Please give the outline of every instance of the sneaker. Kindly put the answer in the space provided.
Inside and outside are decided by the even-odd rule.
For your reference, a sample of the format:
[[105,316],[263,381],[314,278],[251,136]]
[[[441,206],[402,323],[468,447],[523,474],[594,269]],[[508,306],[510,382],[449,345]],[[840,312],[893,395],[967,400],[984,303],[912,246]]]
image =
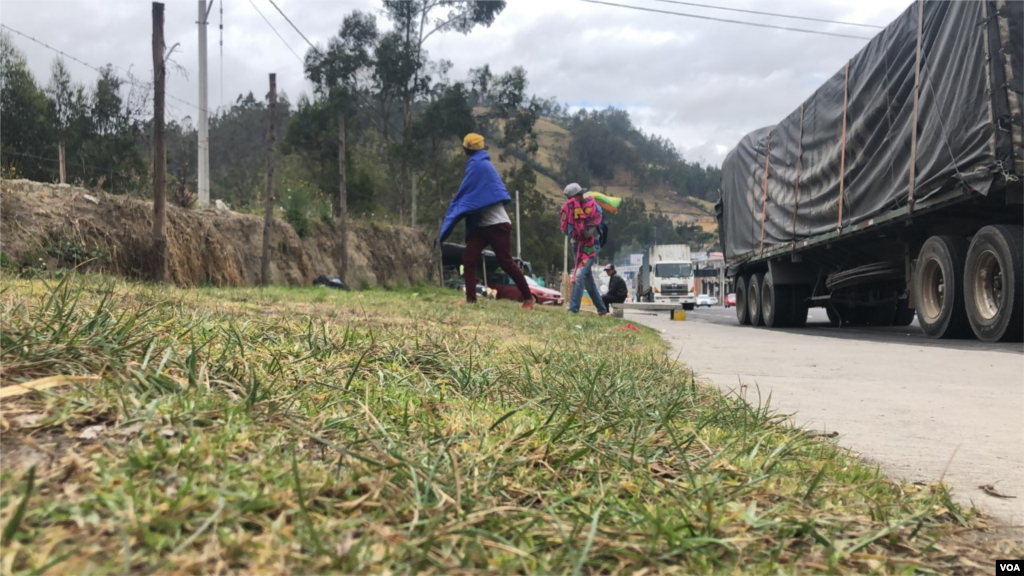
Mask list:
[[532,297],[527,301],[524,301],[521,306],[522,309],[527,310],[533,310],[534,308],[534,304],[536,303],[536,299]]
[[610,314],[610,312],[606,311],[602,311],[604,312],[598,312],[598,316],[606,316]]

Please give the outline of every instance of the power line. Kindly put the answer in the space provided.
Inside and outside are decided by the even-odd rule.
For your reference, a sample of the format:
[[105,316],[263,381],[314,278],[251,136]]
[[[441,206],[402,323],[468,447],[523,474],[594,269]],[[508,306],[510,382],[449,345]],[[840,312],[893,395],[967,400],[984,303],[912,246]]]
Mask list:
[[292,27],[306,42],[311,48],[322,55],[323,55],[321,51],[312,44],[309,40],[297,27],[283,12],[277,5],[273,0],[269,0],[274,7],[281,15]]
[[[268,0],[278,12],[288,23],[303,39],[310,47],[314,51],[323,57],[327,57],[324,53],[308,39],[304,33],[294,24],[273,0]],[[365,103],[371,110],[375,109],[375,104],[364,95],[357,90],[351,91]],[[398,132],[404,132],[397,129],[391,119],[382,114],[383,120],[385,122]]]
[[[100,74],[104,74],[103,70],[76,57],[33,37],[12,28],[4,24],[0,24],[1,27],[21,36],[42,46],[66,58],[82,65]],[[152,84],[145,84],[135,81],[131,76],[130,72],[119,66],[111,65],[115,68],[126,72],[127,76],[121,79],[126,83],[136,87],[148,90],[153,90]],[[198,105],[166,93],[166,97],[190,106],[199,111]]]
[[684,17],[713,21],[788,31],[862,40],[870,40],[871,38],[859,36],[813,30],[772,25],[719,18],[708,16],[697,15],[643,7],[620,4],[598,0],[580,0],[583,2],[648,12]]
[[768,16],[816,22],[877,29],[884,29],[884,26],[840,21],[774,13],[727,7],[676,0],[653,0],[658,2],[706,8]]
[[270,22],[263,14],[252,0],[249,0],[249,2],[263,19],[299,62],[301,64],[303,64],[303,60],[298,55]]

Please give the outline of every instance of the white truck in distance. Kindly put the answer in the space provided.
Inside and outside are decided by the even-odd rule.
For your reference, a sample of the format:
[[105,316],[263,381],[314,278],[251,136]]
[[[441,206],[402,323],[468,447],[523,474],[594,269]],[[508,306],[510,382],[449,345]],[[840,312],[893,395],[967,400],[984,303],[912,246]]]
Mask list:
[[657,245],[651,247],[644,257],[644,262],[638,275],[637,300],[661,303],[681,303],[685,310],[692,310],[696,302],[694,272],[689,245]]

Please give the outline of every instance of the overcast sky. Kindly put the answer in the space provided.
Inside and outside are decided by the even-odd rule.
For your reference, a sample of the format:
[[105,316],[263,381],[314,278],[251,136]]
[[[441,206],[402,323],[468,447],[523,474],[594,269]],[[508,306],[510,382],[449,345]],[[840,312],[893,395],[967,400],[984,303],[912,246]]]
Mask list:
[[[576,0],[512,0],[490,28],[478,28],[466,36],[453,33],[432,36],[426,45],[432,58],[453,61],[452,79],[464,79],[468,70],[489,63],[498,74],[520,64],[527,69],[531,92],[574,106],[625,108],[643,130],[670,138],[687,159],[718,164],[744,133],[779,121],[866,44],[866,40],[825,36],[723,23],[586,3]],[[1,1],[0,22],[96,66],[110,63],[151,78],[151,4],[144,1]],[[300,63],[258,13],[257,7],[298,55],[303,57],[308,46],[267,0],[223,0],[223,61],[218,43],[221,0],[217,1],[210,15],[209,41],[210,107],[230,104],[239,93],[266,94],[268,72],[276,72],[278,85],[294,102],[301,92],[311,92]],[[911,4],[908,0],[702,0],[707,4],[855,23],[886,25]],[[167,46],[181,43],[175,60],[187,69],[187,75],[173,74],[168,79],[168,94],[198,104],[198,66],[197,1],[169,1],[165,9]],[[312,42],[322,44],[337,32],[344,15],[354,10],[379,11],[379,0],[314,1],[278,0],[277,4]],[[609,0],[618,3],[690,14],[869,37],[878,32],[874,29],[762,16],[645,0]],[[11,38],[25,52],[38,84],[46,84],[55,53],[16,34]],[[169,118],[195,117],[195,110],[177,100],[168,100]],[[67,62],[76,80],[91,84],[98,74],[72,61]]]

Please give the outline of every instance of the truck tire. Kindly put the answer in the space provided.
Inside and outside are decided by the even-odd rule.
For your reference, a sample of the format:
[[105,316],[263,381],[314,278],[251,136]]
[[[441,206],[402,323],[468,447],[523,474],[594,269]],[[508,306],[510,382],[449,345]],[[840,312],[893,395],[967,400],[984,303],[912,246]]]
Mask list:
[[683,302],[682,307],[684,311],[690,311],[694,310],[696,304],[692,303],[684,303]]
[[737,319],[740,325],[750,325],[751,322],[748,305],[748,295],[747,290],[749,283],[749,277],[741,275],[736,278],[735,292],[736,298],[736,302],[735,306]]
[[762,315],[764,325],[770,328],[782,328],[791,326],[793,313],[792,308],[792,286],[775,286],[771,271],[764,274],[760,290]]
[[914,309],[909,307],[909,299],[901,299],[897,301],[896,310],[892,325],[894,326],[903,327],[909,326],[914,320],[916,313]]
[[918,257],[915,274],[915,290],[917,298],[917,316],[921,327],[927,336],[934,338],[952,339],[966,337],[970,331],[966,310],[964,296],[964,271],[968,246],[965,239],[952,236],[942,235],[929,238],[923,245]]
[[761,304],[762,300],[762,295],[761,291],[763,282],[764,274],[758,273],[750,276],[748,287],[748,306],[751,323],[754,327],[764,326],[763,308]]
[[802,328],[806,326],[809,310],[809,305],[808,300],[811,291],[810,287],[801,285],[791,286],[792,308],[793,314],[792,316],[791,327],[798,328]]
[[1006,341],[1020,341],[1024,330],[1024,245],[1024,227],[1018,226],[995,225],[983,227],[974,237],[967,254],[964,272],[964,291],[966,310],[970,325],[978,339],[989,342]]

